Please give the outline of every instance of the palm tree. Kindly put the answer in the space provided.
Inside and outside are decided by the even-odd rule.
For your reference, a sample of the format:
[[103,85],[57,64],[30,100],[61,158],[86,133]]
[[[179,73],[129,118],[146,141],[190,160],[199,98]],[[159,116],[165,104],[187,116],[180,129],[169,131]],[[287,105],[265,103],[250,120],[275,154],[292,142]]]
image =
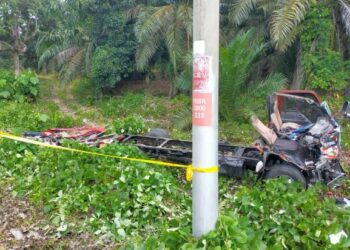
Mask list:
[[[263,27],[260,26],[260,30],[266,30],[265,34],[269,34],[269,38],[273,46],[279,51],[286,52],[298,38],[302,29],[300,25],[303,21],[306,14],[311,4],[324,4],[334,9],[333,13],[340,13],[342,20],[340,30],[346,30],[348,33],[350,29],[350,6],[348,0],[326,1],[328,0],[274,0],[234,0],[232,4],[226,3],[229,7],[229,11],[228,18],[234,26],[242,26],[243,24],[251,22],[251,20],[260,16],[260,22]],[[301,43],[297,42],[295,47],[296,49],[296,61],[292,84],[292,88],[298,89],[304,78],[303,68],[301,63],[303,54]],[[344,38],[344,43],[349,47],[348,38]],[[340,11],[336,11],[336,9],[340,9]]]
[[85,33],[83,28],[79,27],[77,27],[70,29],[64,29],[52,32],[49,32],[42,34],[37,44],[37,53],[39,57],[38,68],[46,70],[50,66],[59,71],[60,78],[63,83],[69,82],[75,76],[82,73],[86,73],[90,72],[91,59],[94,47],[94,44],[91,38]]
[[234,25],[240,25],[252,17],[251,15],[254,10],[263,14],[265,19],[269,20],[267,24],[263,22],[262,24],[269,28],[270,39],[277,50],[284,51],[293,43],[298,33],[298,26],[303,20],[306,12],[310,5],[315,0],[277,0],[273,1],[269,0],[234,0],[232,4],[230,4],[229,19]]
[[[253,113],[264,111],[265,109],[263,105],[266,96],[276,91],[285,87],[287,80],[282,74],[277,73],[271,74],[262,80],[256,81],[253,76],[255,73],[252,69],[255,62],[259,59],[268,46],[260,40],[254,39],[254,34],[255,30],[249,30],[246,32],[239,32],[227,47],[222,47],[220,51],[220,116],[221,120],[231,121],[233,117],[237,120],[247,122]],[[192,115],[191,109],[185,108],[173,116],[174,118],[173,122],[175,127],[180,130],[191,129]],[[191,74],[185,74],[179,78],[181,87],[188,90],[191,82]]]
[[80,0],[69,0],[67,1],[62,1],[49,3],[48,11],[44,12],[47,18],[49,17],[53,19],[53,28],[47,28],[46,32],[42,32],[36,44],[36,53],[39,59],[38,62],[38,68],[45,71],[48,69],[54,70],[59,72],[60,79],[64,84],[70,81],[76,76],[84,73],[88,74],[90,71],[91,58],[95,47],[94,39],[91,34],[90,26],[86,22],[83,7]]
[[247,31],[238,33],[229,45],[225,48],[221,48],[220,53],[220,108],[221,106],[220,114],[224,119],[229,120],[234,116],[244,119],[249,117],[251,112],[265,109],[262,107],[257,107],[255,103],[265,103],[263,102],[256,102],[256,98],[264,98],[270,93],[284,87],[286,83],[286,78],[280,74],[271,74],[259,83],[251,79],[252,73],[252,65],[266,49],[267,45],[258,40],[254,39],[254,33],[252,29]]
[[[128,13],[128,18],[131,19],[137,17],[135,25],[135,33],[138,43],[136,55],[136,65],[138,70],[143,71],[150,67],[155,56],[162,47],[165,47],[171,70],[170,77],[173,82],[178,76],[181,71],[182,63],[181,61],[184,55],[191,49],[192,25],[192,9],[188,1],[181,1],[176,3],[155,7],[143,7],[141,6],[131,10]],[[173,83],[169,95],[173,96],[176,91],[175,85]]]
[[21,58],[25,53],[30,43],[36,36],[38,32],[38,21],[37,14],[38,10],[36,2],[10,1],[1,1],[0,6],[0,51],[10,52],[12,56],[13,64],[15,70],[15,74],[19,75],[21,71]]

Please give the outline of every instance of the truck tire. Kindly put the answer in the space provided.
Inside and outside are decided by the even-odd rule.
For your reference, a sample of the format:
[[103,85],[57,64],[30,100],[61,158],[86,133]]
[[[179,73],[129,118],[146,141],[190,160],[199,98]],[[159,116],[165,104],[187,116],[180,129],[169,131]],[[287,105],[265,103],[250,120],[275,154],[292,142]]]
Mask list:
[[152,128],[146,135],[146,136],[158,138],[170,138],[169,132],[164,129],[158,128]]
[[273,166],[271,170],[269,170],[265,176],[265,179],[271,179],[280,177],[284,177],[283,176],[288,178],[291,180],[299,182],[302,186],[306,188],[307,187],[307,183],[306,179],[299,169],[298,169],[295,167],[285,163],[281,163],[283,164],[277,164]]

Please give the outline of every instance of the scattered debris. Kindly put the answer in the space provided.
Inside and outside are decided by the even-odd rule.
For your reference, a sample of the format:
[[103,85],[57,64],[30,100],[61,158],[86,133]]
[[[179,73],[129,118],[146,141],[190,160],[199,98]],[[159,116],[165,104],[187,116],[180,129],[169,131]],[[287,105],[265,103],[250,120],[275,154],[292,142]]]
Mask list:
[[338,244],[341,240],[342,236],[343,237],[347,238],[348,237],[346,233],[343,230],[339,232],[338,233],[329,235],[330,241],[333,245],[334,245]]
[[10,233],[13,235],[16,240],[21,241],[19,240],[24,240],[25,238],[25,237],[20,229],[10,229]]

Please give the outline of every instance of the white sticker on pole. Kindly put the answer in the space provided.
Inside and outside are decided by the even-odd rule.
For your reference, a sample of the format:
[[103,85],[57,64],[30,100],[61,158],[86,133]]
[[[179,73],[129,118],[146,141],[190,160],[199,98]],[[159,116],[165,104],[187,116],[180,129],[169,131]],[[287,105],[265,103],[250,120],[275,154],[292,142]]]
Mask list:
[[212,58],[205,54],[205,41],[195,41],[194,45],[193,72],[193,78],[192,87],[193,91],[192,96],[192,121],[194,126],[212,126],[212,92],[211,79]]

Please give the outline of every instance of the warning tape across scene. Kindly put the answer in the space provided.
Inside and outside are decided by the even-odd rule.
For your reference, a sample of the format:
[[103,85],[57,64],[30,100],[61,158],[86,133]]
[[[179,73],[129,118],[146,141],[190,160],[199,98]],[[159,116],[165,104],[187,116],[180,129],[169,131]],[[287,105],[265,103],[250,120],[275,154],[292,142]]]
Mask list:
[[45,143],[17,136],[4,132],[0,132],[0,138],[4,138],[29,144],[60,150],[90,155],[95,156],[110,158],[129,161],[144,163],[161,166],[186,169],[186,181],[192,181],[193,172],[202,173],[217,173],[220,167],[216,166],[208,168],[202,168],[194,167],[191,165],[180,164],[160,161],[156,160],[143,159],[112,155],[89,151],[71,148],[60,146],[47,144]]

